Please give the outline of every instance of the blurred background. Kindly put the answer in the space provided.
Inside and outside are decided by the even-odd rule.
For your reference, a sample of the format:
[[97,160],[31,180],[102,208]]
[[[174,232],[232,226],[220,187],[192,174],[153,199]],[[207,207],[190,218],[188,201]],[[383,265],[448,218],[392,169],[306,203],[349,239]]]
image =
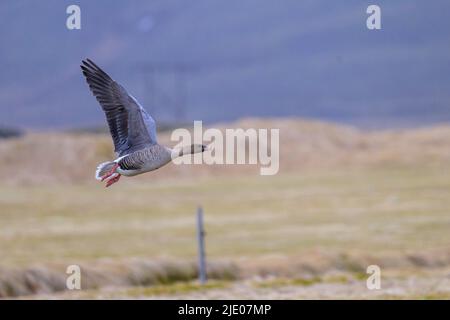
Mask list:
[[[69,298],[359,298],[450,298],[450,125],[450,29],[448,1],[270,1],[135,1],[48,1],[1,1],[0,6],[0,225],[0,297]],[[78,66],[85,57],[93,60],[138,99],[157,122],[161,142],[171,146],[170,130],[177,127],[192,127],[193,120],[203,120],[208,128],[280,128],[280,172],[277,176],[261,177],[257,166],[169,166],[140,177],[126,179],[106,190],[92,178],[97,164],[115,156],[102,111],[87,86]],[[197,284],[195,214],[198,204],[205,208],[206,247],[210,280],[206,286]],[[81,265],[83,291],[68,291],[65,286],[67,265]],[[366,267],[372,264],[380,265],[383,274],[381,290],[366,289]],[[367,7],[373,3],[381,7],[381,31],[366,28]],[[74,4],[81,8],[81,30],[68,30],[66,7]]]

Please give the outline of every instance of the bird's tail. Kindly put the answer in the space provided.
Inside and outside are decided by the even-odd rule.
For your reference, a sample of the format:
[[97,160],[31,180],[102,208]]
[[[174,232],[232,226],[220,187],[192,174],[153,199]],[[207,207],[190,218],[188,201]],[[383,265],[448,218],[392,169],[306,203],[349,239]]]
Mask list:
[[101,180],[103,176],[113,168],[116,163],[117,162],[111,161],[107,161],[109,162],[104,162],[98,165],[97,168],[95,175],[95,177],[97,180]]

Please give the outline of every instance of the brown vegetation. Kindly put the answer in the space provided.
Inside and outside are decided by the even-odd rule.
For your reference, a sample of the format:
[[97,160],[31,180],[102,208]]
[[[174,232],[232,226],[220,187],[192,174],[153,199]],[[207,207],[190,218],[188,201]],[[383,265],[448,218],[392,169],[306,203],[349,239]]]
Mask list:
[[[375,131],[369,132],[347,126],[315,121],[296,119],[292,120],[278,119],[265,120],[257,119],[245,119],[234,123],[217,125],[222,131],[226,128],[280,128],[280,172],[304,172],[310,170],[344,167],[348,168],[381,166],[448,165],[450,161],[450,125],[443,125],[420,129]],[[107,134],[33,133],[21,138],[0,141],[0,176],[3,183],[20,185],[22,184],[75,183],[94,182],[94,172],[98,163],[114,158],[112,142]],[[224,165],[206,166],[190,166],[189,170],[182,166],[169,165],[155,172],[136,179],[165,179],[195,176],[238,175],[249,173],[256,174],[259,170],[257,166],[228,166]],[[176,143],[170,141],[168,132],[160,135],[161,142],[170,146]]]

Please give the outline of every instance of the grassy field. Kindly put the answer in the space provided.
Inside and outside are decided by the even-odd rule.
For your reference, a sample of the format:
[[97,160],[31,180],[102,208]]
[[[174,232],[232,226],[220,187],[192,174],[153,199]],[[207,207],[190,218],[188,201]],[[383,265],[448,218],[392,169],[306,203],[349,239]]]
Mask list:
[[[161,287],[88,290],[80,293],[65,293],[53,297],[126,297],[262,298],[270,291],[274,298],[355,297],[376,297],[449,298],[448,269],[450,265],[450,170],[441,166],[421,167],[409,166],[385,167],[368,169],[345,169],[283,174],[271,177],[256,176],[178,179],[134,181],[125,179],[108,190],[98,184],[54,185],[10,187],[6,185],[0,186],[0,267],[17,270],[38,266],[76,264],[90,266],[102,261],[127,263],[131,259],[196,261],[195,212],[198,203],[204,207],[207,234],[206,247],[208,259],[215,261],[230,261],[239,267],[239,281],[216,281],[206,288],[199,288],[195,283],[182,285],[176,283]],[[386,269],[391,290],[373,294],[363,287],[365,266],[375,263]],[[415,278],[418,284],[411,289],[411,283]]]

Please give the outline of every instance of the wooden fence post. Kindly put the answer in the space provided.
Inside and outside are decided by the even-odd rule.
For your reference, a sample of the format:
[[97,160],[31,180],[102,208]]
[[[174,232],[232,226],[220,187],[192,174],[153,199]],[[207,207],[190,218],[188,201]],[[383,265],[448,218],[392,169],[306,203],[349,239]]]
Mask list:
[[205,284],[207,280],[206,262],[205,251],[205,245],[204,241],[205,233],[203,222],[203,210],[201,206],[199,206],[197,210],[197,229],[198,251],[198,264],[199,276],[199,280],[201,284]]

